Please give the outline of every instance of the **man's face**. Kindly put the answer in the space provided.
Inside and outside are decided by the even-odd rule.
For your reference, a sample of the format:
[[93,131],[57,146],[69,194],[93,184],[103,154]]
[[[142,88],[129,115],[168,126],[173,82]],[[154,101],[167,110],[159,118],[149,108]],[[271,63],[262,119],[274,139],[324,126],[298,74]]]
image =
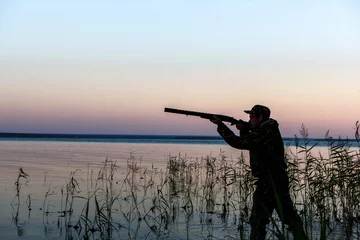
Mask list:
[[252,128],[256,128],[260,127],[262,120],[262,116],[256,117],[256,115],[251,113],[250,115],[249,113],[249,118],[250,118],[248,122],[250,123],[250,127]]

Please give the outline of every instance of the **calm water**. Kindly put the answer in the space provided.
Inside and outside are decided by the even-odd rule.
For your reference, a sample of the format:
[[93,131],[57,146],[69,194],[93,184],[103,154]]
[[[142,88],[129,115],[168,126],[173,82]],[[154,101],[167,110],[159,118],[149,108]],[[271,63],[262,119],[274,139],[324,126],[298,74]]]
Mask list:
[[[79,138],[58,136],[35,138],[31,136],[27,138],[0,138],[0,203],[1,207],[0,228],[0,235],[6,239],[68,239],[58,228],[59,215],[57,211],[61,197],[60,190],[69,180],[70,173],[78,169],[82,186],[86,186],[90,170],[97,171],[106,159],[117,161],[119,175],[124,173],[129,156],[134,156],[139,165],[165,169],[168,156],[178,156],[189,159],[201,158],[209,155],[217,157],[222,151],[229,161],[235,160],[240,156],[241,152],[230,147],[217,137],[180,137],[168,136],[162,137],[126,136],[115,138],[107,136],[101,137],[92,136],[87,138],[77,137]],[[180,219],[176,228],[174,228],[166,239],[232,239],[236,239],[236,229],[226,229],[221,221],[214,221],[211,230],[210,238],[208,230],[204,229],[204,225],[198,223],[202,220],[197,217],[189,221],[189,219]],[[29,175],[29,182],[22,186],[20,198],[21,202],[19,210],[10,205],[16,194],[14,186],[20,167]],[[45,218],[42,209],[47,190],[51,193],[47,198],[47,207],[53,209],[53,213]],[[321,142],[315,151],[326,153],[325,143]],[[26,207],[29,203],[29,197],[31,201],[31,211]],[[292,141],[288,139],[285,144],[292,146]],[[147,239],[156,238],[150,234]],[[126,235],[120,239],[129,239]],[[247,157],[247,151],[243,152]],[[186,226],[189,222],[191,226]],[[186,228],[186,233],[182,230]],[[79,206],[80,210],[83,205]]]
[[[191,158],[198,158],[209,155],[218,156],[222,150],[230,157],[237,158],[240,152],[220,143],[217,139],[202,143],[195,139],[191,139],[186,143],[182,140],[177,141],[171,140],[165,143],[160,139],[149,139],[145,144],[142,139],[121,140],[121,142],[94,138],[77,140],[63,139],[0,139],[0,203],[1,207],[0,228],[0,235],[8,239],[67,239],[61,235],[57,228],[57,214],[53,215],[50,223],[44,220],[41,208],[48,188],[54,188],[56,195],[49,196],[50,204],[56,206],[61,198],[59,189],[66,184],[72,171],[79,169],[83,172],[79,174],[86,183],[86,176],[88,168],[97,170],[106,159],[113,160],[120,166],[119,173],[125,169],[127,160],[132,155],[144,166],[154,166],[160,168],[166,167],[166,160],[170,155]],[[29,181],[26,186],[22,186],[21,193],[21,208],[19,214],[19,220],[16,224],[13,218],[17,212],[10,205],[16,194],[14,186],[20,167],[29,175]],[[30,215],[26,206],[27,195],[31,196],[32,209]]]

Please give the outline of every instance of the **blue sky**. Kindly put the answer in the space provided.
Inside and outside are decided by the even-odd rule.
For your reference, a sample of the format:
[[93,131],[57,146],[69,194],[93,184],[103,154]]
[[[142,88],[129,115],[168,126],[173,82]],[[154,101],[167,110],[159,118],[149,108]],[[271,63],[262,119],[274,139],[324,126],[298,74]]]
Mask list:
[[172,53],[183,55],[202,54],[200,55],[213,54],[225,55],[237,50],[251,55],[258,52],[272,54],[277,53],[290,54],[314,51],[320,53],[336,52],[340,54],[358,52],[360,48],[357,43],[359,39],[359,4],[354,1],[190,1],[73,1],[14,1],[1,1],[1,23],[2,43],[6,45],[5,54],[55,56],[74,51],[72,55],[81,54],[81,57],[92,56],[111,56],[118,59],[120,54],[127,54],[133,57],[154,57],[159,54],[164,57]]
[[216,135],[215,127],[201,119],[172,116],[163,112],[164,106],[219,113],[245,119],[246,115],[242,111],[257,103],[268,105],[279,122],[284,136],[291,136],[298,133],[298,129],[303,122],[316,137],[323,136],[329,128],[336,135],[353,136],[353,126],[360,117],[360,108],[355,108],[360,96],[359,76],[360,62],[360,4],[355,1],[113,1],[0,1],[0,77],[2,81],[0,111],[0,131],[21,132],[186,134]]

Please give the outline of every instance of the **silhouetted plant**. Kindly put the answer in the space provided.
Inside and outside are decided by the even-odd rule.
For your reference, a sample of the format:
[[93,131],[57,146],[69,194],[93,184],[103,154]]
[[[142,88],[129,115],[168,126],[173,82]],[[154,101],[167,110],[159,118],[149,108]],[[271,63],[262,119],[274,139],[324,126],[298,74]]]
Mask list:
[[[60,188],[49,186],[43,202],[43,211],[50,214],[49,207],[49,197],[60,191],[61,195],[58,228],[65,227],[67,240],[76,237],[86,239],[117,239],[120,235],[130,239],[149,239],[151,235],[158,239],[166,238],[179,220],[185,221],[183,234],[190,238],[191,221],[199,220],[201,227],[200,231],[209,238],[213,238],[214,219],[219,219],[228,229],[232,228],[239,239],[249,239],[249,219],[255,180],[252,175],[248,160],[243,151],[238,159],[229,159],[221,150],[217,157],[207,156],[197,159],[192,159],[182,155],[168,157],[166,168],[142,166],[132,153],[126,161],[126,166],[120,173],[116,162],[107,159],[103,162],[96,175],[88,168],[86,184],[88,191],[82,191],[82,182],[79,169],[71,172],[69,181]],[[291,196],[303,220],[309,239],[327,239],[339,225],[344,228],[344,238],[351,240],[358,231],[360,219],[360,155],[348,139],[333,139],[328,131],[325,136],[327,143],[328,154],[314,153],[318,144],[309,138],[309,132],[303,123],[300,129],[300,137],[295,135],[293,149],[287,145],[285,157],[288,167]],[[268,227],[268,238],[289,239],[291,235],[279,220],[283,217],[274,212]],[[28,176],[21,168],[15,183],[16,194],[12,203],[16,200],[19,207],[21,186],[28,182]],[[356,141],[359,147],[359,122],[356,122],[355,129]],[[83,206],[79,215],[74,214],[75,203]],[[31,198],[28,194],[27,205],[30,211]]]

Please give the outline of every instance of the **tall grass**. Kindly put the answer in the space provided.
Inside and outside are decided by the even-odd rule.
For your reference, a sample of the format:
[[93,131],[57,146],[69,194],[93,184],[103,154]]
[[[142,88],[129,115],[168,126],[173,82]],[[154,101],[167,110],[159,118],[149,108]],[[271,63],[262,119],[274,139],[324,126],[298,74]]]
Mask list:
[[[126,167],[120,168],[115,160],[106,159],[97,170],[97,175],[89,166],[86,172],[86,182],[81,177],[82,170],[73,171],[65,185],[58,187],[52,187],[50,182],[43,199],[42,210],[45,216],[59,213],[57,225],[60,235],[65,230],[65,239],[120,239],[164,239],[177,233],[192,240],[192,222],[200,225],[200,236],[211,239],[215,237],[219,222],[230,235],[238,239],[248,239],[250,231],[249,220],[255,181],[251,174],[250,166],[243,152],[238,159],[231,159],[221,150],[218,155],[194,159],[183,156],[167,156],[167,167],[159,169],[153,166],[142,166],[142,159],[137,160],[132,154],[126,161]],[[329,239],[338,237],[339,230],[343,239],[359,239],[360,209],[360,154],[359,122],[354,127],[357,146],[353,147],[348,139],[332,138],[328,131],[325,135],[328,152],[327,156],[314,152],[317,146],[309,138],[308,129],[302,124],[298,135],[294,139],[295,148],[286,147],[286,157],[290,182],[290,193],[303,221],[308,239]],[[292,237],[281,224],[280,217],[274,212],[271,222],[268,226],[268,237],[272,239]],[[21,205],[21,187],[30,179],[21,167],[15,185],[15,195],[12,205]],[[54,198],[60,198],[60,205],[54,207],[59,210],[55,213],[49,210],[49,201]],[[29,194],[27,201],[30,211],[31,199]]]

